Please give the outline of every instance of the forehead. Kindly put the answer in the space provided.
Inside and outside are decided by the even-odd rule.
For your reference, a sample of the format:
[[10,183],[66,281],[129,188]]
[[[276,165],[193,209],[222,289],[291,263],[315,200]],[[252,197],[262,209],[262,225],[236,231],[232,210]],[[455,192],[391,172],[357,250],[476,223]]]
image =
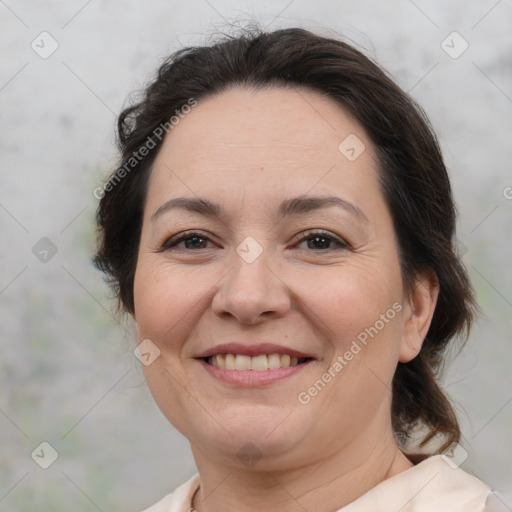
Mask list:
[[342,106],[318,92],[302,88],[288,87],[278,88],[250,89],[246,87],[231,87],[222,92],[198,101],[197,106],[191,109],[190,113],[181,117],[179,124],[175,126],[166,138],[164,145],[175,149],[179,146],[188,151],[200,149],[199,144],[213,146],[217,144],[224,144],[226,151],[236,144],[239,150],[243,144],[249,149],[256,149],[259,144],[265,144],[265,148],[289,146],[299,153],[304,150],[328,151],[337,148],[340,139],[352,134],[358,135],[360,139],[368,139],[365,130]]
[[376,174],[377,164],[373,147],[363,127],[340,105],[319,93],[302,88],[279,88],[253,89],[233,87],[220,93],[201,100],[169,131],[154,163],[148,194],[149,203],[167,200],[170,195],[195,194],[205,197],[209,192],[224,193],[236,185],[242,185],[248,194],[265,194],[265,190],[274,192],[278,188],[288,195],[295,193],[306,193],[314,187],[316,193],[336,191],[340,186],[357,200],[356,189],[364,189],[367,193],[376,192]]

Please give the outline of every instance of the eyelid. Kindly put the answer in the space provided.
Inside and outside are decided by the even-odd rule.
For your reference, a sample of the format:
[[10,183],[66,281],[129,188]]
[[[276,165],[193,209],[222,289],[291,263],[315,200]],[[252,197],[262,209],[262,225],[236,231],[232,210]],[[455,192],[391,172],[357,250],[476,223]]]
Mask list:
[[311,228],[304,230],[297,234],[294,238],[294,240],[302,241],[307,238],[316,235],[321,235],[329,238],[338,243],[348,246],[348,242],[341,237],[327,230],[320,228]]
[[[338,246],[328,249],[313,250],[313,252],[327,252],[339,249],[351,250],[353,248],[345,239],[334,234],[324,229],[318,228],[309,228],[298,233],[294,238],[293,244],[295,245],[304,241],[316,235],[328,238],[334,242]],[[204,239],[208,242],[214,242],[211,240],[212,234],[205,234],[199,230],[195,229],[191,229],[177,234],[166,239],[160,246],[160,253],[175,247],[178,244],[187,239],[196,236]],[[191,249],[176,249],[179,250],[197,252],[209,250],[207,249],[199,249],[195,250]]]
[[163,252],[175,245],[181,243],[184,239],[191,238],[195,236],[201,237],[210,242],[212,242],[211,238],[214,236],[206,232],[201,232],[201,230],[195,229],[191,229],[179,233],[170,237],[166,238],[160,245],[160,251]]

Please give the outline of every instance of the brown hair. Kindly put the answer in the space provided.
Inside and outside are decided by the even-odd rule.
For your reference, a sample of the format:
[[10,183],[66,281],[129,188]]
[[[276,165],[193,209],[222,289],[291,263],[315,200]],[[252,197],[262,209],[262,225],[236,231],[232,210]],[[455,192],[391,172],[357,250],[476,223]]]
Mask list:
[[[166,59],[138,102],[123,110],[118,119],[118,146],[121,155],[119,167],[108,178],[97,212],[99,242],[93,264],[104,273],[118,300],[118,309],[134,313],[133,287],[146,191],[152,165],[163,140],[155,136],[155,130],[164,124],[192,98],[197,101],[234,85],[265,87],[302,86],[321,93],[342,105],[365,128],[378,153],[380,185],[391,214],[398,240],[401,270],[405,288],[411,292],[417,272],[428,270],[435,273],[440,286],[437,306],[420,354],[408,363],[398,363],[393,382],[392,421],[396,437],[402,444],[416,425],[424,424],[430,432],[424,442],[438,434],[447,438],[441,450],[460,439],[460,430],[454,410],[437,382],[445,350],[450,340],[460,334],[469,335],[476,305],[466,270],[458,257],[454,243],[456,213],[450,183],[437,140],[427,117],[419,105],[393,82],[382,69],[354,47],[342,41],[324,37],[299,28],[294,28],[265,32],[257,27],[236,36],[228,35],[211,45],[183,48]],[[136,161],[130,161],[150,139],[154,148]],[[119,169],[127,170],[119,180]]]

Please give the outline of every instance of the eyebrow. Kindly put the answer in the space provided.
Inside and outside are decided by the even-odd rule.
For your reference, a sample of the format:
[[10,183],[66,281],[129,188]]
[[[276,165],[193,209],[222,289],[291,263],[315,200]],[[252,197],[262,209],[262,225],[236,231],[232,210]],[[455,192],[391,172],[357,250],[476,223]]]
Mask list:
[[[341,208],[365,223],[369,223],[369,220],[362,210],[352,203],[346,200],[336,196],[301,196],[293,198],[287,199],[282,202],[279,207],[277,217],[280,220],[288,216],[299,215],[303,215],[310,212],[322,209],[336,207]],[[205,216],[223,218],[222,209],[220,205],[203,198],[194,198],[181,197],[171,199],[160,206],[152,215],[151,220],[153,221],[165,212],[175,209],[183,209],[191,212],[195,212]]]

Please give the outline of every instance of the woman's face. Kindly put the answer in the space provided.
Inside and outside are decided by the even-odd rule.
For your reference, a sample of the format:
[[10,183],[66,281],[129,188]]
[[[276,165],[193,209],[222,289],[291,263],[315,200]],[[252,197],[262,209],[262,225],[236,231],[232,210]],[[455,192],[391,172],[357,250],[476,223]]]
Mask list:
[[[156,158],[147,193],[134,287],[138,343],[145,339],[143,367],[147,383],[161,411],[190,441],[195,455],[242,467],[258,462],[261,467],[278,469],[324,458],[338,450],[358,445],[361,453],[371,452],[390,432],[391,382],[398,361],[407,361],[417,353],[427,326],[419,329],[413,325],[414,311],[404,293],[392,220],[378,185],[376,153],[364,129],[338,105],[316,93],[299,89],[250,90],[234,88],[199,102],[168,134]],[[189,200],[169,204],[180,197]]]

